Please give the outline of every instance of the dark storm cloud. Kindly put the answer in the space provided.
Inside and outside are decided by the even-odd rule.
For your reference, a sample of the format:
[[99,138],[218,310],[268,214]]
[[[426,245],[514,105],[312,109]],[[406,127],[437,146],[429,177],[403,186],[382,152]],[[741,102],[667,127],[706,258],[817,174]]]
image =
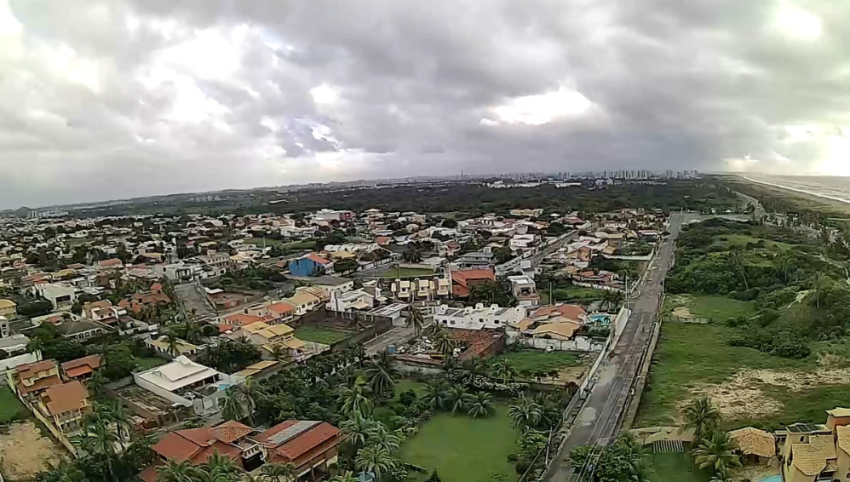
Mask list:
[[[759,169],[824,170],[841,163],[835,126],[850,126],[850,30],[842,26],[850,14],[850,3],[831,0],[695,0],[687,2],[672,0],[489,0],[485,1],[313,0],[301,2],[270,2],[263,0],[55,0],[39,2],[12,0],[9,10],[20,27],[0,29],[0,206],[34,205],[165,192],[403,175],[627,168],[722,169],[749,155]],[[557,101],[559,92],[578,92],[593,104],[585,111],[547,113]],[[497,111],[522,98],[529,108]],[[810,135],[793,126],[811,126]]]

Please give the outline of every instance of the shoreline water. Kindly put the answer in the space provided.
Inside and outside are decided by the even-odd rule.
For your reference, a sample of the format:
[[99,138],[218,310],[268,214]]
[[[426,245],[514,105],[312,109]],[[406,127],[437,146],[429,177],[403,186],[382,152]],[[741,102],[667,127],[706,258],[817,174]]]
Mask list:
[[751,178],[746,176],[741,176],[746,180],[755,183],[786,190],[830,200],[840,202],[846,204],[850,204],[850,199],[805,190],[788,186],[777,184]]

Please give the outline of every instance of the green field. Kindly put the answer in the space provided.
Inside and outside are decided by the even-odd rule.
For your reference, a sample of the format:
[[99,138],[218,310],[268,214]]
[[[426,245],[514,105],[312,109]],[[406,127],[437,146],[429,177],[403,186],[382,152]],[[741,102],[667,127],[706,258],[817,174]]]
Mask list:
[[303,325],[295,329],[295,337],[303,341],[308,341],[327,345],[331,345],[347,338],[352,334],[345,331],[313,325]]
[[[571,286],[566,288],[555,288],[552,292],[553,302],[581,302],[588,303],[594,301],[598,301],[603,299],[605,291],[590,288],[575,286]],[[549,300],[549,294],[548,290],[540,290],[541,303],[548,304]]]
[[542,350],[523,350],[521,351],[504,353],[495,358],[498,360],[507,359],[513,367],[518,372],[528,371],[533,373],[538,372],[542,372],[547,373],[553,370],[559,370],[566,367],[576,366],[580,365],[580,360],[578,355],[570,352],[556,351],[549,353]]
[[645,457],[648,471],[648,479],[653,482],[707,482],[711,479],[711,475],[706,471],[697,468],[690,457],[684,453],[662,453],[660,454],[650,454]]
[[747,317],[752,317],[758,312],[755,303],[740,301],[720,296],[666,295],[664,303],[664,309],[665,313],[670,313],[678,307],[686,308],[690,313],[692,318],[706,318],[720,322],[724,322],[730,318]]
[[0,389],[0,424],[5,424],[17,420],[27,418],[30,414],[27,409],[20,401],[8,386],[2,386]]
[[136,361],[139,367],[139,370],[147,370],[164,364],[168,362],[168,360],[162,358],[156,357],[137,357]]
[[444,413],[439,413],[423,426],[417,435],[408,439],[401,448],[400,455],[401,460],[428,469],[428,474],[419,474],[418,480],[425,480],[433,469],[437,470],[443,482],[493,482],[499,473],[504,477],[503,481],[515,481],[520,477],[516,473],[513,464],[507,460],[507,455],[517,452],[516,442],[521,432],[511,426],[507,416],[507,407],[496,403],[496,412],[492,417],[475,419],[461,415],[452,416]]
[[394,386],[394,397],[391,402],[398,402],[401,394],[402,393],[408,390],[412,390],[416,393],[417,397],[421,397],[427,390],[427,385],[424,383],[407,379],[398,379]]
[[[730,235],[715,236],[716,241],[712,245],[726,249],[730,249],[738,247],[743,248],[749,243],[756,244],[763,240],[765,248],[772,251],[785,251],[794,247],[794,245],[782,242],[777,242],[765,239],[742,234],[728,234]],[[718,238],[725,238],[722,240]]]
[[[636,426],[642,427],[675,425],[679,420],[677,406],[695,397],[690,390],[703,386],[724,384],[741,369],[755,369],[791,372],[799,370],[813,372],[818,365],[816,352],[825,351],[842,355],[850,351],[847,343],[817,343],[812,345],[813,354],[807,359],[799,360],[773,356],[751,348],[729,346],[728,341],[735,331],[720,324],[691,324],[676,322],[665,322],[662,326],[661,336],[653,358],[649,381],[641,399]],[[770,415],[745,416],[725,420],[725,425],[734,428],[750,425],[766,428],[774,428],[796,422],[823,423],[825,410],[847,405],[850,385],[813,385],[803,390],[791,391],[788,387],[754,381],[747,388],[758,389],[766,398],[781,402],[782,408]]]
[[384,278],[408,278],[420,276],[430,276],[435,274],[434,270],[427,268],[407,268],[395,267],[381,274],[379,277]]

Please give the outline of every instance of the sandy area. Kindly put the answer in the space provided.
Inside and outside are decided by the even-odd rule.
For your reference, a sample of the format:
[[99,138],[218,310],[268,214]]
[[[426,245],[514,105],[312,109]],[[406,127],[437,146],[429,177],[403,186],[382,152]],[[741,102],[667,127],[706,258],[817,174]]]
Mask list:
[[38,428],[31,422],[24,422],[11,425],[6,433],[0,433],[0,465],[6,478],[13,481],[33,479],[39,473],[47,469],[49,465],[57,465],[65,454],[64,450],[51,439],[43,436]]
[[744,466],[733,471],[732,476],[732,480],[736,482],[741,482],[746,480],[753,481],[759,481],[769,476],[781,474],[778,460],[776,458],[772,458],[767,465],[745,464]]
[[689,319],[694,318],[690,311],[688,307],[680,306],[674,309],[672,313],[675,317],[685,319]]
[[[765,370],[742,370],[725,383],[717,385],[702,385],[692,390],[693,395],[706,395],[711,398],[724,417],[732,419],[755,415],[768,415],[780,411],[783,406],[782,402],[766,396],[759,387],[764,384],[785,387],[793,391],[802,391],[814,386],[831,385],[850,385],[850,370],[833,368],[821,368],[811,372],[800,372]],[[681,409],[691,401],[684,400],[678,408]]]

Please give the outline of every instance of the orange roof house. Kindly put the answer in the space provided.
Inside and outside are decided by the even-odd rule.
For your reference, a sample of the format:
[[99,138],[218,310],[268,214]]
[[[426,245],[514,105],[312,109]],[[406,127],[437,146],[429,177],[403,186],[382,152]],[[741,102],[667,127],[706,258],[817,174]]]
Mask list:
[[556,321],[555,319],[560,318],[576,322],[585,322],[588,313],[579,305],[567,304],[543,307],[528,315],[532,320],[539,321],[551,320]]
[[61,369],[66,379],[85,379],[93,375],[94,371],[102,366],[102,357],[98,354],[94,354],[88,356],[66,362],[61,364]]
[[60,416],[69,412],[80,411],[84,411],[88,406],[88,392],[81,382],[75,380],[70,382],[48,388],[41,396],[41,401],[51,416]]
[[62,384],[57,364],[54,360],[44,360],[37,362],[18,366],[12,374],[12,381],[16,390],[20,395],[25,396],[31,394],[36,394],[53,386]]
[[454,297],[461,298],[469,297],[470,289],[477,284],[481,284],[490,281],[495,281],[495,274],[493,269],[474,269],[470,270],[451,271],[452,281],[452,293]]
[[329,464],[336,460],[339,441],[339,430],[329,423],[317,421],[303,421],[290,420],[281,423],[268,429],[254,438],[265,446],[268,453],[267,463],[292,463],[298,467],[298,474],[321,462]]
[[230,325],[234,327],[240,327],[247,326],[254,323],[266,321],[266,318],[258,316],[238,313],[236,314],[230,315],[224,318],[224,323]]
[[214,453],[233,460],[237,466],[242,467],[242,456],[243,448],[238,445],[239,441],[245,438],[253,432],[252,428],[235,421],[227,421],[220,425],[212,428],[198,428],[175,431],[167,434],[151,447],[158,456],[158,460],[141,472],[138,476],[146,482],[156,482],[157,478],[156,467],[171,461],[179,463],[187,461],[192,465],[200,465],[205,463]]

